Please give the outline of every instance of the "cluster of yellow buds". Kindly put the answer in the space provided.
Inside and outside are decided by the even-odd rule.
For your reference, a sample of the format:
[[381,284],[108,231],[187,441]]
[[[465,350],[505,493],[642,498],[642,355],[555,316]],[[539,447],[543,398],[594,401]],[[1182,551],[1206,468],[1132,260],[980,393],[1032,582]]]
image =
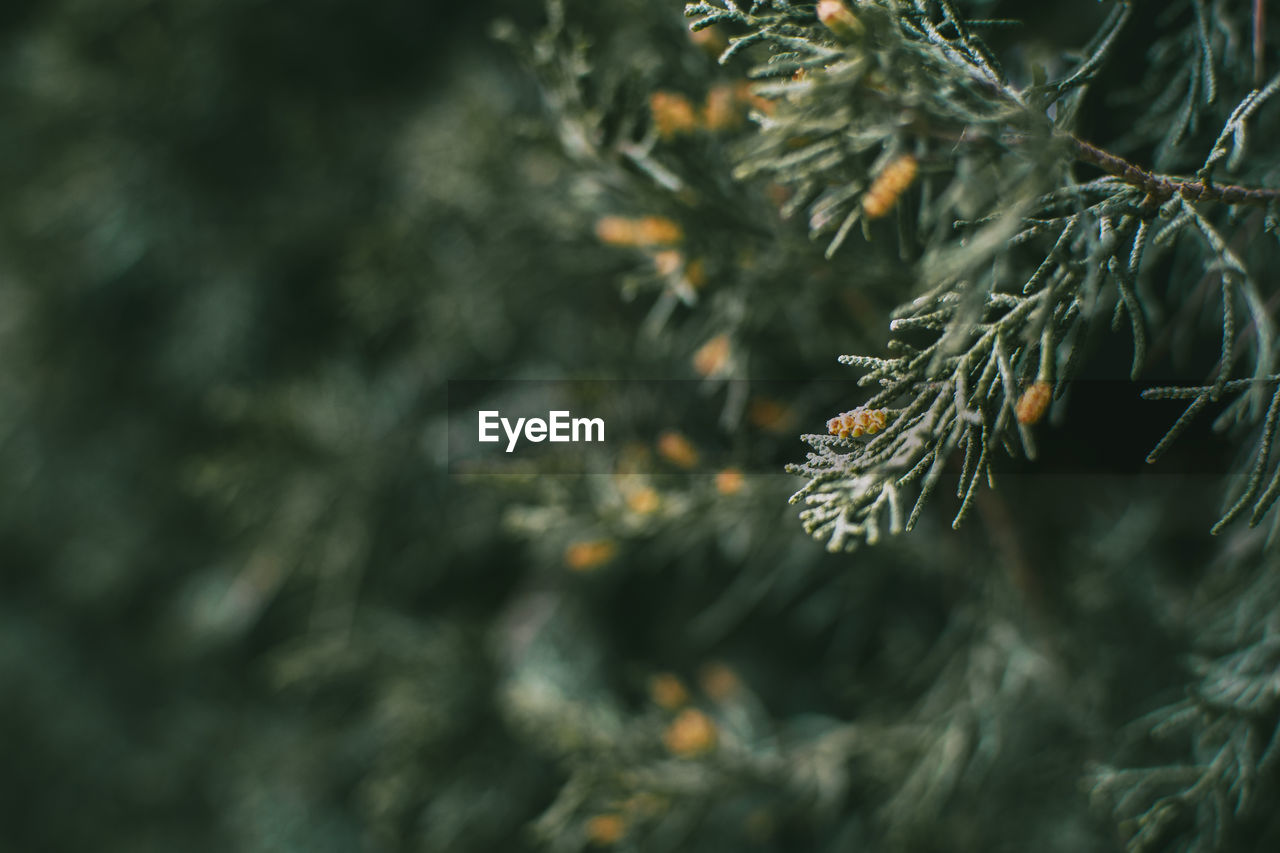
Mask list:
[[912,155],[902,155],[887,165],[874,180],[863,198],[863,209],[868,218],[878,218],[887,214],[894,206],[899,198],[915,179],[918,171],[918,162]]
[[677,467],[687,470],[694,468],[698,464],[700,456],[696,448],[689,439],[679,432],[672,430],[666,430],[659,437],[657,443],[657,449],[660,456]]
[[702,287],[707,281],[707,274],[703,261],[697,258],[687,261],[684,253],[675,249],[666,249],[652,253],[652,259],[655,270],[660,275],[666,278],[680,278],[690,287],[697,289]]
[[736,130],[744,124],[748,108],[753,107],[767,114],[774,112],[774,104],[769,100],[754,94],[748,81],[733,83],[722,83],[712,86],[707,92],[704,104],[700,109],[684,94],[666,91],[655,91],[650,96],[650,111],[654,126],[660,138],[665,140],[702,130],[716,132]]
[[597,540],[581,540],[571,543],[566,549],[564,557],[566,566],[575,571],[584,572],[593,570],[611,561],[617,553],[616,545],[610,540],[604,539]]
[[714,722],[703,712],[695,708],[684,708],[663,732],[663,740],[667,750],[679,758],[693,758],[714,750],[718,740],[718,730]]
[[829,433],[840,438],[857,437],[864,435],[872,435],[880,431],[885,427],[887,420],[887,412],[882,409],[870,410],[863,408],[858,408],[838,415],[827,422]]
[[668,218],[657,216],[647,216],[636,218],[629,218],[618,216],[603,216],[596,222],[595,231],[598,239],[607,245],[622,247],[646,247],[679,243],[683,240],[683,232],[679,224]]
[[1043,417],[1051,401],[1052,395],[1052,384],[1042,378],[1026,388],[1016,403],[1015,410],[1018,423],[1025,425],[1035,424]]
[[819,20],[823,24],[842,40],[848,42],[857,42],[865,33],[866,29],[862,21],[839,0],[820,0],[815,10]]
[[661,138],[668,139],[674,136],[694,131],[698,127],[699,122],[696,109],[687,97],[678,93],[657,90],[650,95],[650,108],[655,127]]
[[693,365],[696,372],[702,376],[710,378],[722,374],[730,364],[731,356],[731,344],[728,335],[720,334],[711,338],[698,349],[693,358]]

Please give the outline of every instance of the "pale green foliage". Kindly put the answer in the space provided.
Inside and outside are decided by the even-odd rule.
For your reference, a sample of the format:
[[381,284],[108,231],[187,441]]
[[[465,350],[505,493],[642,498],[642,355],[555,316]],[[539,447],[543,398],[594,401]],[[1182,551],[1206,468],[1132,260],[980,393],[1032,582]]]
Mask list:
[[1274,561],[1261,552],[1257,535],[1243,550],[1250,561],[1262,561],[1266,569],[1226,601],[1207,603],[1200,643],[1205,656],[1194,663],[1199,679],[1184,699],[1152,712],[1129,726],[1133,740],[1189,743],[1190,760],[1127,769],[1098,765],[1092,773],[1092,797],[1115,814],[1130,851],[1154,851],[1175,848],[1190,851],[1212,851],[1230,848],[1231,823],[1270,812],[1274,773],[1280,765],[1280,727],[1276,726],[1280,703],[1280,641],[1275,614],[1280,597]]
[[[756,3],[748,13],[731,3],[691,5],[686,13],[748,28],[725,52],[728,58],[750,45],[766,42],[773,54],[755,70],[760,93],[776,100],[776,112],[760,118],[760,134],[738,168],[740,176],[764,174],[796,188],[791,208],[806,211],[814,236],[833,234],[827,255],[844,244],[861,216],[866,240],[895,240],[903,262],[912,268],[917,294],[895,311],[889,357],[845,356],[843,362],[865,370],[861,382],[874,390],[865,405],[890,410],[890,426],[869,441],[806,434],[812,453],[792,470],[809,480],[792,500],[802,502],[805,527],[837,550],[911,528],[953,454],[963,450],[957,525],[1000,450],[1035,458],[1031,430],[1015,418],[1015,402],[1032,381],[1048,381],[1062,397],[1092,328],[1102,321],[1128,325],[1133,339],[1132,378],[1142,372],[1154,320],[1167,326],[1183,321],[1165,317],[1204,275],[1215,281],[1221,313],[1221,356],[1195,409],[1218,399],[1235,377],[1251,377],[1245,404],[1233,407],[1231,419],[1246,429],[1259,424],[1273,388],[1274,324],[1247,253],[1274,261],[1274,247],[1241,249],[1241,236],[1258,230],[1275,202],[1270,191],[1212,184],[1214,166],[1242,167],[1247,128],[1278,83],[1245,95],[1223,121],[1196,180],[1151,173],[1073,136],[1078,110],[1135,13],[1131,4],[1116,4],[1076,62],[1055,79],[1017,88],[951,3],[868,1],[850,7],[861,28],[842,42],[814,19],[812,10],[787,3]],[[1208,28],[1202,3],[1193,3],[1200,73],[1179,81],[1189,87],[1179,114],[1192,117],[1165,125],[1164,147],[1170,151],[1209,119],[1222,91],[1214,46],[1222,27]],[[895,207],[895,228],[865,221],[865,199],[879,171],[906,153],[920,162],[921,177]],[[1255,524],[1274,497],[1269,428],[1263,432],[1250,484],[1226,518],[1253,505]],[[1181,267],[1193,259],[1201,273],[1156,286],[1147,278],[1167,254]],[[1153,460],[1190,420],[1184,416],[1153,454]],[[1093,166],[1110,174],[1077,179],[1076,170]]]
[[[577,587],[639,579],[647,590],[704,581],[705,603],[645,612],[645,620],[691,646],[731,636],[766,609],[786,609],[811,584],[834,632],[857,633],[938,597],[942,633],[917,642],[907,627],[864,640],[889,659],[878,673],[838,643],[830,661],[790,659],[786,665],[864,699],[828,715],[788,686],[778,707],[748,689],[712,713],[723,735],[717,751],[696,763],[672,764],[659,739],[671,716],[617,702],[606,682],[549,685],[521,680],[543,664],[514,661],[507,713],[553,746],[569,778],[535,828],[545,845],[571,850],[593,815],[656,796],[669,810],[636,820],[634,844],[671,850],[699,824],[725,843],[718,817],[759,796],[772,798],[808,828],[839,814],[821,849],[935,849],[942,837],[964,850],[1016,843],[1018,813],[1061,849],[1113,849],[1064,817],[1093,790],[1100,834],[1135,850],[1222,849],[1256,835],[1275,772],[1274,627],[1226,635],[1207,631],[1171,575],[1203,555],[1183,545],[1177,511],[1191,503],[1135,478],[1118,489],[1037,489],[1023,477],[988,496],[1005,454],[1034,460],[1050,429],[1072,427],[1068,405],[1107,328],[1122,335],[1118,371],[1150,399],[1186,399],[1189,410],[1150,451],[1156,461],[1198,415],[1210,415],[1254,454],[1218,528],[1245,514],[1260,522],[1280,490],[1271,443],[1280,414],[1267,271],[1278,261],[1270,234],[1275,164],[1257,143],[1275,130],[1273,84],[1253,85],[1246,0],[1149,5],[1076,0],[1095,32],[1047,46],[1041,30],[991,38],[1013,3],[868,0],[847,5],[857,24],[823,26],[812,3],[693,3],[691,28],[728,36],[720,67],[687,43],[605,24],[592,42],[572,38],[558,14],[527,55],[547,95],[560,144],[576,167],[571,232],[586,236],[600,215],[664,215],[684,229],[680,250],[703,257],[717,274],[694,294],[649,277],[655,307],[623,360],[629,370],[658,353],[665,376],[689,376],[689,354],[715,334],[732,340],[734,378],[753,377],[802,349],[805,368],[832,356],[858,372],[867,395],[838,403],[886,410],[884,431],[858,439],[811,433],[798,501],[807,530],[837,552],[918,527],[918,534],[858,555],[858,572],[805,541],[777,535],[779,492],[763,478],[730,495],[653,457],[622,476],[607,455],[590,485],[531,477],[532,502],[505,515],[549,566],[583,536],[617,544],[615,562],[536,594],[558,659],[587,661],[595,646],[585,614],[569,606]],[[727,132],[662,133],[648,95],[678,93],[696,106],[712,85],[736,85],[744,74],[754,80],[750,119]],[[1270,602],[1256,551],[1264,533],[1235,524],[1223,542],[1231,589]],[[1062,787],[1036,807],[1007,800],[1058,749]],[[1140,734],[1175,735],[1158,756],[1115,749],[1115,726],[1164,704],[1133,727]],[[1053,388],[1044,421],[1019,423],[1019,399],[1038,381]],[[867,213],[878,177],[906,161],[914,180]],[[649,267],[642,249],[593,245],[625,271]],[[975,506],[976,536],[939,537],[946,520],[958,525]],[[746,459],[703,446],[713,468]],[[1205,656],[1192,675],[1177,663],[1189,647]],[[1087,755],[1109,761],[1081,786]],[[790,403],[820,396],[793,382]],[[943,508],[938,484],[955,491],[957,504]],[[1150,683],[1127,683],[1150,667]],[[631,391],[634,411],[651,403]]]

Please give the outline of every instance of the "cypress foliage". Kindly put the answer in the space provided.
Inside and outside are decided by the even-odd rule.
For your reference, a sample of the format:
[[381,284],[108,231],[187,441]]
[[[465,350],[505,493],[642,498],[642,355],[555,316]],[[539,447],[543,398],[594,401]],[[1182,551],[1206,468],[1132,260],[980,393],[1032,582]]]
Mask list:
[[[0,728],[6,735],[0,838],[17,850],[547,850],[1235,851],[1277,848],[1280,717],[1276,305],[1280,32],[1256,0],[884,0],[513,3],[450,9],[394,2],[289,4],[58,0],[0,11],[8,127],[0,255],[0,468],[7,486],[0,515]],[[602,413],[608,441],[469,456],[478,410]]]
[[[810,379],[787,386],[809,454],[791,465],[803,529],[848,560],[819,560],[766,519],[778,478],[750,473],[732,496],[665,475],[661,446],[588,490],[541,494],[509,517],[515,529],[544,540],[587,532],[610,544],[607,561],[568,566],[609,577],[592,585],[678,589],[626,601],[659,627],[638,654],[671,658],[732,648],[745,671],[736,701],[656,691],[641,713],[616,706],[604,687],[544,694],[542,707],[512,706],[530,727],[567,726],[558,750],[572,777],[536,826],[551,849],[571,849],[582,836],[601,843],[698,849],[737,832],[742,844],[804,848],[1262,850],[1277,831],[1262,791],[1274,791],[1278,711],[1268,646],[1275,582],[1270,546],[1280,479],[1271,453],[1280,394],[1269,270],[1277,264],[1274,149],[1262,142],[1276,125],[1264,8],[1251,3],[1071,3],[1040,11],[1010,3],[884,0],[799,3],[690,3],[688,43],[655,11],[613,26],[552,3],[549,29],[528,40],[508,32],[542,82],[549,117],[582,184],[572,203],[603,244],[636,265],[627,293],[652,307],[636,338],[646,352],[675,355],[668,375],[744,379],[792,370],[801,349]],[[856,375],[861,394],[821,417],[806,408],[825,370],[808,355],[820,347]],[[598,224],[618,215],[671,222],[670,245],[620,240]],[[758,468],[750,418],[723,417],[734,463]],[[710,718],[698,749],[672,748],[688,703]],[[788,648],[783,665],[807,676],[802,686],[767,659],[765,635]],[[734,97],[741,117],[721,121],[717,108]],[[695,258],[706,283],[682,274]],[[1181,415],[1150,401],[1182,400]]]

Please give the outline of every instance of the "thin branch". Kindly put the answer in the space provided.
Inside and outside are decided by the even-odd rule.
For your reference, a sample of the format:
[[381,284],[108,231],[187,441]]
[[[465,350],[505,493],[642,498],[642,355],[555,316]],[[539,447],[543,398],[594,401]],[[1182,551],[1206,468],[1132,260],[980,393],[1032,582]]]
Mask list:
[[1198,180],[1182,179],[1146,170],[1117,155],[1113,154],[1076,137],[1067,135],[1073,157],[1092,165],[1147,193],[1150,207],[1156,207],[1176,195],[1192,202],[1205,201],[1232,204],[1257,204],[1264,205],[1280,200],[1280,189],[1249,187],[1228,184],[1208,183]]
[[1253,0],[1252,17],[1252,32],[1253,72],[1255,86],[1261,86],[1264,75],[1265,31],[1266,27],[1265,6],[1264,0]]

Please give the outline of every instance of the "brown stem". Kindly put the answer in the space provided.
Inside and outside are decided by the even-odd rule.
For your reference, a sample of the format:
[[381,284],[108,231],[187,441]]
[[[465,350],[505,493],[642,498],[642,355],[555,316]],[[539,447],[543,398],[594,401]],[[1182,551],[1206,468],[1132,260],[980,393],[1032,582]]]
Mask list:
[[1015,522],[1004,499],[995,491],[979,490],[974,499],[981,519],[986,528],[995,554],[1002,563],[1012,587],[1016,590],[1033,615],[1039,618],[1046,618],[1049,614],[1044,586],[1025,550],[1018,532],[1020,528]]
[[1258,188],[1227,184],[1217,184],[1208,181],[1181,179],[1148,171],[1120,157],[1073,136],[1068,136],[1073,156],[1077,159],[1090,164],[1146,192],[1150,206],[1161,204],[1177,194],[1189,201],[1215,201],[1230,204],[1267,204],[1280,199],[1280,189]]
[[1253,66],[1255,87],[1261,87],[1264,76],[1264,65],[1265,31],[1266,25],[1264,0],[1254,0],[1252,12],[1252,34]]

